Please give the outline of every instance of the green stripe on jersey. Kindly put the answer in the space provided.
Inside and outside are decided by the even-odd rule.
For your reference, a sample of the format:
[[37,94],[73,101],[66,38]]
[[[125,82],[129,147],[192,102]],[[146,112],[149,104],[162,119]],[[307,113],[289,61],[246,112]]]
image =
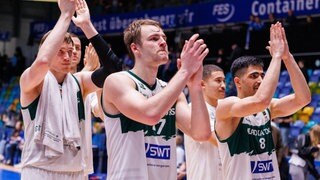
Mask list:
[[[230,154],[231,156],[243,153],[248,153],[250,157],[251,156],[265,153],[267,152],[270,156],[274,150],[275,151],[272,135],[271,128],[271,121],[267,120],[266,123],[259,126],[256,126],[249,123],[243,123],[243,122],[248,119],[242,118],[241,119],[239,125],[236,130],[232,135],[231,137],[226,140],[227,143],[229,148]],[[263,113],[259,113],[257,118],[262,117],[270,119],[268,118],[270,117],[266,115],[266,111],[261,112]]]
[[174,137],[176,132],[175,125],[175,106],[169,110],[169,111],[156,125],[152,126],[146,125],[130,119],[122,114],[120,115],[121,127],[122,133],[135,132],[142,130],[144,132],[144,136],[162,136],[163,139],[168,140]]

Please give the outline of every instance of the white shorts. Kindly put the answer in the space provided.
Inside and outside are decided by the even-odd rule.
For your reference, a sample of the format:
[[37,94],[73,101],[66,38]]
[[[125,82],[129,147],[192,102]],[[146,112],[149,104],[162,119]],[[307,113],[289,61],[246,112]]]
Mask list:
[[74,172],[61,172],[49,171],[33,167],[24,167],[21,172],[21,180],[88,180],[88,176],[85,176],[83,172],[84,171]]

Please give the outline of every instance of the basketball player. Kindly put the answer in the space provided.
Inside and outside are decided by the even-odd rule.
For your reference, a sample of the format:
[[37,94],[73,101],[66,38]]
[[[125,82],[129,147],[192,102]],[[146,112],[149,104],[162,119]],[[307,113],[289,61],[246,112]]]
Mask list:
[[[124,40],[130,55],[135,59],[135,64],[132,70],[115,73],[110,76],[106,79],[102,94],[103,100],[102,106],[105,113],[105,126],[108,139],[107,143],[108,155],[108,179],[130,179],[151,180],[177,179],[176,158],[176,143],[175,138],[176,126],[190,136],[199,141],[205,141],[211,136],[208,113],[205,104],[201,88],[202,66],[203,60],[209,51],[202,39],[198,39],[198,34],[193,35],[184,45],[181,55],[181,66],[175,75],[168,84],[156,78],[158,67],[168,61],[168,49],[166,41],[166,36],[163,31],[158,22],[148,19],[134,20],[124,32]],[[188,105],[185,97],[182,92],[187,83],[192,101],[191,110]]]
[[[21,97],[22,113],[25,126],[25,143],[22,155],[22,165],[21,178],[25,180],[45,179],[48,180],[64,179],[68,180],[79,179],[85,179],[83,156],[82,154],[86,147],[81,128],[84,118],[83,100],[88,94],[97,90],[103,86],[104,78],[117,69],[117,63],[111,50],[106,46],[106,42],[102,39],[90,21],[89,11],[84,1],[80,0],[58,0],[58,4],[61,12],[60,16],[54,28],[42,38],[38,54],[33,64],[24,71],[20,79]],[[81,72],[71,75],[71,59],[73,48],[73,44],[70,35],[66,32],[72,19],[81,28],[86,36],[91,42],[97,51],[102,67],[93,72]],[[77,17],[73,17],[76,8]]]
[[[237,97],[229,97],[219,101],[216,111],[216,134],[219,140],[218,143],[219,151],[222,163],[222,171],[223,179],[233,180],[240,179],[280,179],[278,165],[271,130],[271,119],[281,116],[286,116],[295,112],[310,102],[310,92],[304,77],[289,50],[284,29],[280,23],[270,26],[270,39],[268,48],[272,57],[268,70],[265,75],[263,68],[263,62],[257,58],[249,56],[244,56],[239,58],[234,61],[231,67],[232,76],[237,89]],[[294,90],[294,93],[279,99],[272,99],[278,82],[281,64],[282,59],[290,75],[291,83]]]
[[184,136],[185,140],[186,159],[187,171],[187,180],[193,180],[202,179],[200,180],[222,179],[221,174],[221,163],[218,151],[217,142],[214,131],[215,118],[215,110],[218,103],[218,99],[221,99],[225,97],[225,78],[223,70],[219,67],[215,65],[205,65],[203,69],[203,75],[201,85],[202,85],[203,93],[207,108],[209,113],[211,130],[211,135],[210,139],[206,142],[198,142],[193,139],[187,135]]

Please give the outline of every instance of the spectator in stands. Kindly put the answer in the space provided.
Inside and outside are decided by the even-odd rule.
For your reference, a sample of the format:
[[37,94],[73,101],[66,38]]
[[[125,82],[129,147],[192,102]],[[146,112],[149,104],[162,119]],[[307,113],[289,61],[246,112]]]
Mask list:
[[270,13],[268,14],[268,18],[270,25],[270,26],[266,26],[269,27],[271,26],[271,24],[274,24],[278,22],[278,20],[276,18],[274,13]]
[[298,22],[296,15],[295,15],[293,10],[291,9],[289,9],[287,13],[287,16],[285,20],[285,25],[289,26],[293,26],[297,24]]
[[231,52],[229,56],[227,58],[228,62],[227,60],[227,67],[230,67],[234,60],[243,55],[243,49],[237,44],[239,43],[233,43],[231,46]]
[[9,59],[7,54],[4,54],[1,58],[2,66],[0,66],[1,69],[0,70],[1,76],[0,77],[3,83],[4,84],[8,84],[10,79],[13,75],[13,71],[11,61],[10,63],[10,59]]
[[23,147],[24,141],[24,134],[22,121],[18,121],[16,124],[15,128],[11,136],[9,142],[7,142],[5,149],[5,164],[10,165],[12,165],[20,163],[21,152]]
[[271,25],[276,23],[277,22],[279,21],[277,20],[274,13],[269,13],[268,16],[268,20],[266,24],[265,23],[265,27],[271,27]]
[[289,180],[289,165],[286,158],[287,153],[286,152],[286,146],[284,146],[281,135],[280,130],[276,123],[272,122],[271,123],[272,131],[272,135],[275,148],[277,157],[280,174],[280,178],[283,180]]
[[255,15],[251,15],[250,17],[249,26],[250,27],[248,27],[250,31],[258,31],[263,30],[265,26],[264,27],[264,23],[261,20],[259,16]]
[[[84,0],[58,0],[58,5],[61,12],[60,16],[52,31],[48,32],[42,39],[38,54],[35,60],[31,66],[25,70],[20,79],[22,113],[25,126],[25,145],[23,149],[21,178],[25,180],[40,179],[44,177],[48,179],[84,179],[84,168],[83,155],[86,151],[85,140],[82,129],[84,125],[84,110],[83,99],[90,93],[102,88],[104,80],[109,74],[121,69],[115,56],[112,50],[107,47],[106,43],[98,33],[90,20],[90,15],[89,10]],[[93,72],[81,72],[71,75],[71,59],[73,48],[73,43],[71,37],[67,32],[71,19],[84,33],[93,45],[97,52],[102,67]],[[41,126],[44,122],[47,126]],[[76,11],[76,17],[73,16]]]
[[21,47],[17,46],[19,47],[16,47],[14,55],[11,57],[11,61],[12,67],[16,70],[14,71],[16,76],[21,75],[21,74],[25,69],[26,63],[26,59],[24,55],[23,54]]
[[177,133],[176,138],[176,145],[177,161],[177,168],[179,168],[182,164],[183,163],[185,162],[185,156],[184,143],[183,134]]
[[286,150],[285,154],[288,155],[288,153],[289,137],[291,124],[293,120],[292,115],[288,115],[290,116],[280,117],[279,117],[274,120],[278,125],[278,126],[280,129],[281,136],[283,145],[285,146],[283,147],[287,147]]
[[184,162],[178,167],[177,172],[177,180],[185,180],[187,179],[186,174],[187,176],[186,162]]
[[290,165],[290,173],[292,180],[306,180],[308,176],[308,172],[316,179],[320,179],[320,175],[315,166],[314,161],[315,157],[319,154],[320,142],[320,125],[316,125],[311,128],[309,132],[304,134],[300,134],[297,138],[295,142],[295,146],[294,150],[292,150],[293,153],[289,161]]
[[4,158],[4,156],[5,146],[9,139],[9,138],[13,131],[13,128],[9,127],[6,126],[5,123],[9,118],[7,112],[3,112],[1,115],[1,120],[0,118],[1,126],[1,132],[0,137],[1,135],[0,142],[0,160],[1,162]]
[[227,58],[225,53],[224,48],[219,48],[217,53],[217,55],[218,53],[217,58],[214,63],[216,65],[223,69],[224,72],[229,72],[230,70],[228,65]]
[[6,113],[0,113],[0,141],[2,138],[2,136],[4,132],[5,126],[5,122],[3,121],[3,117],[4,119],[6,115],[4,114]]

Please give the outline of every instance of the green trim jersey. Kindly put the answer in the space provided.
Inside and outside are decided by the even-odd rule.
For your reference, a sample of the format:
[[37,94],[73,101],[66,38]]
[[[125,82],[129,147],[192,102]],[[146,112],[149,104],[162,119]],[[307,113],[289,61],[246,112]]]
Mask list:
[[[176,179],[177,170],[176,169],[176,147],[175,136],[176,132],[175,119],[175,104],[163,118],[159,120],[158,124],[151,126],[140,123],[125,116],[124,114],[112,115],[105,113],[104,119],[107,138],[108,162],[108,179],[124,180],[128,179],[151,180],[169,180]],[[135,82],[137,91],[147,98],[151,97],[161,91],[167,84],[157,78],[155,85],[151,87],[141,79],[130,71],[124,71],[123,73],[130,77]]]
[[[64,139],[64,152],[61,156],[52,158],[45,156],[45,145],[35,142],[35,131],[41,128],[34,125],[38,121],[40,112],[42,111],[45,106],[46,102],[45,95],[46,93],[43,87],[40,95],[29,105],[26,107],[21,107],[24,125],[25,141],[24,147],[22,152],[22,156],[21,160],[23,168],[27,167],[32,168],[37,168],[52,172],[79,172],[84,170],[85,163],[82,157],[82,152],[85,147],[81,146],[76,154],[74,150],[68,147]],[[76,83],[77,89],[71,93],[75,93],[77,97],[77,101],[73,105],[77,107],[79,123],[74,125],[80,129],[84,127],[84,106],[82,98],[82,94],[78,80],[74,76],[74,81],[71,83]],[[50,81],[46,77],[44,81]],[[56,81],[49,83],[58,83]],[[82,137],[81,141],[85,140]],[[79,134],[83,137],[85,135]]]
[[[214,146],[211,142],[207,141],[203,142],[199,142],[194,140],[189,136],[185,134],[184,137],[186,155],[187,177],[188,180],[210,180],[215,179],[219,180],[223,178],[221,178],[221,162],[217,146]],[[206,102],[206,106],[208,110],[210,121],[211,132],[214,132],[214,126],[216,119],[216,108],[207,103]]]
[[224,140],[219,140],[219,151],[222,163],[222,173],[223,179],[231,180],[246,179],[246,180],[253,179],[257,180],[266,179],[280,179],[277,158],[272,137],[270,111],[267,109],[262,112],[244,117],[241,118],[238,126],[234,133],[228,138]]

